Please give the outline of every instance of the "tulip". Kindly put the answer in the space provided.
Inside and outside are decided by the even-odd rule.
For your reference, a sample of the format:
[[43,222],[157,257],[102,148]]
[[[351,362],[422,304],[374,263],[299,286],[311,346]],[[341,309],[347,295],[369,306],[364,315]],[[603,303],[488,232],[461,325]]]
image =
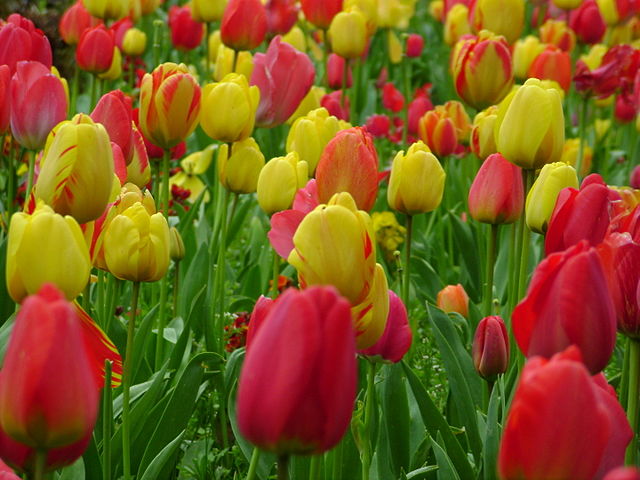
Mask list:
[[568,187],[578,188],[578,181],[576,171],[569,165],[558,162],[556,163],[548,164],[543,167],[527,196],[525,208],[526,208],[526,221],[528,226],[532,231],[544,234],[547,230],[558,196],[563,188]]
[[129,0],[82,0],[84,5],[92,16],[106,20],[117,20],[126,16],[129,12]]
[[495,224],[514,223],[521,215],[524,204],[524,189],[522,180],[521,169],[507,161],[501,154],[497,153],[488,157],[481,166],[470,188],[468,200],[470,214],[475,220],[484,223]]
[[[213,152],[216,148],[213,144],[200,151],[194,152],[180,161],[181,171],[170,177],[170,186],[176,185],[191,192],[187,199],[190,202],[195,202],[206,188],[199,176],[207,172],[213,157]],[[208,191],[205,195],[204,200],[208,202]]]
[[501,35],[505,37],[508,43],[512,44],[519,38],[524,26],[524,0],[471,0],[469,7],[469,22],[474,32],[478,33],[482,30],[486,29],[497,35]]
[[267,29],[270,35],[275,35],[279,34],[283,35],[287,34],[294,26],[298,18],[299,5],[298,7],[295,0],[269,0],[265,6],[267,21]]
[[263,127],[273,127],[284,123],[294,112],[309,91],[314,81],[315,71],[312,63],[307,55],[298,51],[289,45],[282,42],[281,36],[276,36],[269,45],[266,54],[256,54],[254,58],[254,66],[250,84],[257,85],[260,90],[260,101],[256,115],[256,124]]
[[380,264],[376,264],[373,276],[370,282],[369,292],[363,301],[356,305],[352,306],[351,312],[356,334],[356,347],[360,350],[369,348],[375,345],[381,338],[384,332],[389,313],[389,305],[390,305],[388,284],[384,270]]
[[175,146],[186,139],[193,132],[197,125],[200,111],[200,105],[201,89],[184,64],[164,63],[155,68],[152,74],[147,74],[143,77],[140,89],[140,125],[143,135],[156,145],[166,150]]
[[298,118],[292,125],[286,140],[286,149],[287,153],[295,151],[299,154],[301,160],[306,161],[309,167],[309,174],[313,175],[320,160],[322,153],[326,146],[336,135],[341,129],[340,123],[336,117],[330,116],[328,111],[324,107],[310,111],[307,115]]
[[405,155],[404,151],[400,151],[393,160],[387,195],[389,206],[394,210],[410,215],[414,215],[435,210],[442,201],[446,174],[437,158],[430,152],[428,147],[420,141],[411,145]]
[[[562,155],[560,161],[568,164],[577,169],[577,162],[580,140],[578,137],[573,139],[567,139],[563,147]],[[583,145],[583,151],[582,166],[579,175],[583,177],[588,175],[591,169],[593,150],[589,145]]]
[[71,120],[57,127],[52,142],[48,144],[40,164],[40,172],[36,185],[36,197],[42,199],[58,213],[62,215],[71,215],[81,224],[98,218],[103,212],[109,201],[114,170],[114,161],[108,134],[103,125],[94,123],[87,115],[79,114]]
[[294,26],[290,31],[282,36],[282,41],[289,44],[298,50],[302,52],[307,52],[308,39],[306,35],[299,26]]
[[246,139],[235,143],[231,147],[231,152],[229,155],[229,147],[225,144],[220,146],[217,159],[218,165],[218,173],[221,184],[229,191],[235,193],[251,193],[256,192],[260,173],[265,164],[265,159],[258,144],[252,137]]
[[511,56],[508,45],[503,37],[494,36],[491,32],[483,31],[478,36],[461,40],[462,44],[456,48],[456,53],[452,60],[454,81],[457,93],[467,103],[477,109],[481,109],[498,102],[503,99],[511,89],[513,82],[513,72]]
[[640,471],[635,467],[619,467],[609,471],[603,480],[640,480]]
[[220,21],[223,16],[227,2],[227,0],[191,0],[191,14],[193,19],[198,22],[207,23]]
[[400,361],[408,351],[412,342],[412,333],[408,321],[407,311],[402,301],[393,291],[389,290],[389,312],[384,331],[379,340],[372,346],[358,352],[361,354],[386,363],[396,363]]
[[325,204],[335,193],[348,192],[353,197],[359,209],[369,211],[375,203],[378,187],[378,157],[371,137],[362,127],[353,127],[339,132],[325,147],[317,167],[316,176],[319,200]]
[[24,147],[33,150],[38,150],[44,146],[47,136],[54,126],[66,118],[68,102],[62,82],[44,66],[40,62],[19,62],[16,72],[12,77],[10,87],[11,111],[10,115],[11,131],[15,139]]
[[420,57],[424,48],[424,39],[421,35],[413,33],[408,35],[406,41],[406,47],[405,51],[408,58],[415,58]]
[[620,89],[629,89],[634,80],[640,59],[640,50],[635,49],[629,45],[616,45],[610,49],[600,58],[603,49],[593,47],[590,57],[595,57],[595,62],[586,58],[581,61],[577,62],[574,79],[576,90],[585,94],[595,94],[601,99],[613,94]]
[[436,301],[437,307],[444,311],[446,313],[451,313],[453,312],[458,313],[464,317],[468,317],[468,309],[469,297],[461,284],[449,285],[442,289],[437,295]]
[[404,104],[404,98],[401,92],[390,82],[386,82],[383,88],[382,95],[382,103],[383,107],[396,113],[402,111]]
[[409,103],[408,110],[408,130],[410,134],[418,136],[419,122],[420,118],[426,114],[426,112],[433,109],[433,104],[427,95],[418,95]]
[[49,69],[52,67],[52,51],[49,41],[40,29],[35,28],[34,24],[28,19],[16,13],[7,16],[6,23],[0,24],[0,65],[8,65],[12,75],[16,72],[17,64],[21,61],[32,61],[39,62]]
[[92,16],[84,6],[81,0],[77,0],[74,4],[65,11],[60,20],[59,27],[60,37],[69,45],[77,45],[84,30],[96,26],[100,21]]
[[220,83],[226,75],[233,73],[241,74],[247,79],[251,78],[253,67],[253,57],[249,51],[243,51],[237,52],[221,44],[217,48],[217,55],[215,59],[214,74],[214,79]]
[[296,192],[305,185],[308,179],[308,164],[304,161],[300,161],[299,156],[296,152],[292,152],[283,157],[278,157],[267,162],[260,172],[257,184],[257,192],[258,202],[263,211],[269,215],[275,212],[288,209],[292,204]]
[[252,50],[261,44],[264,39],[267,32],[267,20],[265,8],[260,0],[229,0],[225,9],[220,28],[222,42],[228,47],[237,51],[244,50]]
[[576,40],[576,36],[574,31],[568,26],[566,21],[549,19],[541,26],[539,30],[540,39],[542,43],[555,45],[563,51],[570,53],[575,46]]
[[131,57],[141,56],[145,51],[147,43],[147,37],[144,31],[132,27],[131,29],[127,30],[122,41],[122,53]]
[[95,74],[107,72],[112,65],[114,48],[116,47],[114,33],[103,25],[98,26],[84,30],[79,41],[76,52],[76,62],[81,69]]
[[602,477],[607,469],[623,463],[625,446],[630,442],[633,433],[613,389],[602,376],[591,377],[580,361],[580,353],[576,347],[572,347],[548,360],[538,357],[531,358],[526,364],[522,373],[509,411],[501,441],[498,459],[498,472],[503,480],[549,480],[562,479],[587,480]]
[[418,129],[420,139],[433,151],[440,157],[444,157],[452,154],[458,146],[458,139],[454,122],[447,114],[441,105],[434,110],[429,111],[419,120]]
[[260,94],[258,87],[254,86],[249,87],[246,76],[230,73],[224,77],[222,81],[218,83],[209,84],[204,87],[202,100],[203,112],[200,118],[201,125],[206,134],[213,139],[228,143],[244,140],[250,136],[253,130]]
[[[7,290],[12,299],[19,304],[27,295],[35,293],[46,283],[52,283],[64,292],[67,299],[72,300],[84,289],[89,278],[90,262],[88,250],[77,222],[70,216],[63,217],[44,204],[39,203],[32,215],[17,213],[12,216],[8,237],[6,275]],[[41,242],[44,237],[47,242]]]
[[541,43],[538,37],[531,35],[529,35],[523,39],[519,39],[515,44],[513,50],[513,66],[515,77],[522,80],[528,78],[528,72],[531,65],[535,59],[544,49],[545,45]]
[[21,477],[18,477],[11,468],[9,468],[0,458],[0,480],[21,480]]
[[297,269],[301,287],[326,284],[334,285],[353,305],[357,305],[365,300],[371,287],[375,269],[375,246],[370,216],[363,211],[358,209],[352,197],[347,193],[336,195],[328,205],[320,205],[306,215],[298,227],[293,238],[294,249],[289,253],[288,262]]
[[470,145],[471,151],[479,158],[483,160],[492,154],[497,152],[497,148],[495,144],[494,127],[498,110],[497,106],[492,106],[480,112],[475,116],[471,132]]
[[559,160],[564,142],[564,115],[560,96],[557,90],[550,88],[545,88],[538,79],[528,79],[522,87],[508,95],[500,105],[495,126],[496,143],[499,152],[503,154],[506,159],[525,169],[539,169],[545,164]]
[[204,34],[204,27],[202,23],[196,21],[192,18],[191,9],[187,6],[181,7],[174,5],[169,9],[168,22],[171,33],[171,41],[173,46],[180,51],[189,51],[194,49],[199,46],[202,41]]
[[582,241],[562,252],[553,253],[540,263],[534,272],[533,277],[526,296],[514,310],[512,318],[514,335],[520,349],[526,356],[541,355],[547,358],[573,344],[581,349],[586,367],[593,373],[601,371],[609,361],[615,345],[616,326],[614,305],[611,300],[603,267],[596,250],[590,247],[586,241]]
[[343,9],[343,0],[301,0],[301,5],[305,18],[316,27],[323,30],[327,30],[329,27],[333,18]]
[[362,56],[367,47],[368,36],[366,23],[366,19],[360,10],[355,8],[348,11],[343,11],[337,14],[331,22],[328,32],[332,47],[333,52],[346,59],[353,59]]
[[349,97],[343,94],[342,90],[337,90],[323,96],[319,104],[328,111],[330,115],[334,116],[340,120],[347,122],[349,120],[350,102]]
[[110,140],[118,145],[121,149],[125,159],[126,164],[130,163],[134,153],[133,113],[132,108],[132,99],[119,90],[114,90],[102,96],[95,107],[90,116],[93,121],[102,124],[109,135]]
[[399,29],[403,30],[407,29],[409,21],[413,15],[415,10],[415,1],[379,0],[377,3],[378,7],[378,11],[377,15],[378,19],[378,25],[380,28],[395,29]]
[[126,167],[127,172],[126,183],[132,183],[142,188],[148,184],[150,180],[150,170],[148,154],[145,145],[144,140],[140,132],[133,126],[133,153],[131,161]]
[[367,118],[365,126],[368,133],[369,133],[375,138],[382,138],[386,137],[390,134],[391,124],[391,119],[387,115],[383,114],[373,114]]
[[[250,344],[240,377],[238,396],[238,423],[243,436],[260,448],[280,454],[299,454],[322,453],[337,444],[349,426],[355,399],[357,370],[355,356],[355,342],[348,303],[329,287],[318,287],[304,291],[288,290],[273,305]],[[290,350],[291,345],[301,345],[297,352]],[[333,395],[337,390],[342,394]]]
[[[3,135],[9,132],[11,104],[10,103],[10,89],[11,73],[8,65],[0,65],[0,134]],[[2,145],[2,151],[4,151],[4,145]]]
[[623,22],[638,12],[638,5],[632,0],[596,0],[603,18],[608,26],[614,26]]
[[444,39],[446,44],[450,46],[455,45],[464,35],[472,33],[468,18],[469,11],[467,5],[460,3],[456,3],[447,14],[444,27]]
[[474,366],[478,374],[490,382],[495,381],[497,375],[505,373],[508,367],[509,361],[509,339],[504,321],[498,316],[490,316],[482,319],[478,325],[474,335],[472,347],[472,355]]
[[532,63],[529,69],[529,78],[547,79],[555,81],[560,85],[565,92],[569,89],[571,82],[571,60],[569,54],[552,45],[548,45],[535,59]]
[[344,86],[346,88],[351,88],[353,81],[351,68],[346,60],[342,57],[332,52],[328,57],[327,62],[327,76],[328,86],[333,89],[339,89],[343,87],[344,75],[344,69],[347,68],[347,73],[346,82]]

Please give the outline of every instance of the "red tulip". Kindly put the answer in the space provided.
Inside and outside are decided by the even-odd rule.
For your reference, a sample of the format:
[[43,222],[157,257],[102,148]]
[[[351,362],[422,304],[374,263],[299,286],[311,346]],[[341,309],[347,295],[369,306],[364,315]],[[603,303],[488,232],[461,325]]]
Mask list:
[[576,72],[574,79],[576,90],[584,93],[596,95],[601,98],[605,98],[619,90],[627,93],[633,89],[636,74],[640,65],[640,50],[636,49],[629,45],[616,45],[605,54],[599,67],[591,72],[583,61],[576,62]]
[[10,88],[11,103],[12,107],[10,117],[12,134],[19,143],[26,148],[33,150],[39,150],[44,146],[47,136],[54,126],[66,118],[67,112],[67,98],[62,82],[41,63],[34,61],[18,62],[16,73],[12,77]]
[[630,95],[624,93],[620,93],[616,98],[614,114],[617,121],[621,123],[629,123],[635,120],[637,112],[633,97]]
[[0,480],[21,480],[14,472],[11,468],[6,465],[1,459],[0,462]]
[[427,95],[420,95],[415,97],[413,101],[411,101],[408,107],[408,119],[409,133],[416,135],[418,134],[419,121],[429,110],[433,110],[433,104]]
[[113,59],[115,44],[115,40],[114,33],[103,25],[100,25],[84,31],[81,36],[76,51],[76,60],[79,68],[94,74],[103,73],[107,71],[111,66]]
[[10,88],[11,72],[8,65],[0,65],[0,134],[4,134],[9,131],[10,121],[10,113],[11,107],[10,98]]
[[326,31],[329,27],[334,16],[338,14],[343,9],[343,0],[301,0],[301,6],[306,19],[315,26]]
[[258,330],[262,325],[264,321],[271,309],[274,303],[274,300],[268,297],[261,295],[256,302],[253,310],[250,316],[249,324],[246,341],[246,347],[248,350],[255,337]]
[[526,296],[514,310],[512,316],[513,332],[520,350],[528,357],[539,355],[549,357],[573,344],[580,348],[587,368],[593,373],[601,371],[609,361],[615,345],[616,335],[615,309],[611,299],[603,267],[596,250],[589,247],[588,242],[584,240],[564,251],[551,254],[539,264],[535,270]]
[[639,189],[640,187],[640,165],[639,165],[635,167],[634,168],[631,174],[630,181],[629,185],[634,189]]
[[547,79],[556,81],[565,92],[569,89],[571,82],[571,59],[569,53],[564,51],[553,45],[548,45],[533,61],[529,69],[528,74],[530,78]]
[[73,306],[64,299],[64,295],[53,286],[48,284],[41,288],[38,294],[29,297],[24,301],[16,319],[7,351],[0,380],[0,424],[5,432],[16,441],[39,449],[48,450],[67,446],[79,441],[93,430],[98,410],[98,392],[92,374],[79,320]]
[[585,44],[592,44],[599,43],[602,39],[606,30],[606,25],[595,0],[586,0],[577,8],[571,11],[570,15],[569,24],[570,28],[575,31],[578,39]]
[[322,453],[337,444],[349,426],[355,399],[357,373],[355,351],[355,337],[349,303],[331,287],[312,287],[302,291],[288,290],[278,298],[257,332],[248,350],[240,377],[238,395],[238,423],[243,436],[262,449],[278,453],[313,454]]
[[269,0],[266,5],[267,26],[268,32],[272,35],[280,34],[284,35],[290,31],[297,21],[299,8],[297,5],[295,0]]
[[321,203],[327,203],[335,193],[346,192],[350,193],[359,209],[369,211],[374,205],[378,189],[378,157],[370,134],[362,127],[353,127],[339,132],[326,146],[319,161],[316,171],[316,179],[318,191],[318,197]]
[[455,124],[443,107],[439,106],[434,110],[427,111],[419,120],[418,127],[419,138],[438,156],[441,157],[449,155],[455,152],[458,147],[458,139]]
[[404,105],[404,98],[402,94],[392,83],[389,82],[384,85],[382,95],[382,103],[383,107],[394,112],[399,112],[403,109]]
[[348,96],[342,94],[342,90],[337,90],[323,96],[320,103],[329,113],[331,115],[341,120],[349,121],[350,102]]
[[474,365],[476,370],[481,376],[489,381],[493,381],[498,374],[505,373],[508,367],[509,359],[509,339],[504,321],[498,316],[490,316],[482,319],[478,325],[474,337],[472,347],[472,354]]
[[384,331],[379,340],[371,347],[364,350],[360,350],[359,353],[366,356],[379,358],[385,362],[396,363],[400,361],[408,351],[412,342],[412,333],[408,321],[408,317],[406,308],[403,302],[393,291],[389,290],[389,311]]
[[110,26],[110,30],[113,31],[116,45],[122,52],[123,48],[123,43],[124,37],[127,31],[134,28],[135,24],[130,17],[125,17],[115,22]]
[[77,45],[84,30],[98,25],[100,20],[92,16],[84,6],[81,0],[77,0],[74,4],[67,9],[62,16],[59,23],[59,30],[61,38],[69,45]]
[[49,70],[52,65],[52,51],[49,41],[40,29],[35,28],[34,24],[28,19],[16,13],[9,15],[5,24],[0,24],[0,65],[5,64],[9,66],[12,74],[15,73],[18,62],[23,61],[34,61],[42,63]]
[[425,43],[424,39],[421,35],[413,33],[408,35],[406,41],[406,57],[412,58],[419,57],[422,53]]
[[386,115],[382,114],[374,114],[367,118],[366,125],[366,130],[375,138],[381,138],[389,135],[391,126],[391,122],[390,118]]
[[199,46],[202,41],[204,34],[204,25],[194,20],[191,15],[191,9],[187,6],[182,7],[175,5],[169,9],[168,21],[171,32],[171,41],[174,47],[180,51],[187,51],[192,50]]
[[90,116],[94,121],[102,124],[109,134],[110,140],[118,145],[122,151],[126,164],[130,163],[134,154],[133,122],[132,99],[119,90],[114,90],[102,96],[95,107]]
[[580,351],[573,346],[547,360],[540,357],[531,358],[524,367],[509,411],[500,446],[498,465],[500,476],[503,480],[555,480],[559,479],[586,480],[601,478],[607,470],[623,463],[625,447],[632,438],[633,433],[612,387],[608,385],[602,374],[592,377],[580,362]]
[[346,65],[347,71],[346,88],[351,88],[353,81],[352,72],[345,59],[336,54],[333,53],[329,55],[327,62],[327,78],[329,87],[333,89],[341,89],[343,86],[344,70]]
[[260,101],[256,114],[256,125],[264,127],[273,127],[284,123],[294,112],[313,85],[315,71],[312,63],[308,56],[281,40],[281,36],[276,36],[269,45],[266,54],[258,53],[254,55],[254,65],[250,84],[259,86],[260,93]]
[[228,47],[237,51],[244,50],[251,50],[260,45],[263,41],[267,32],[267,17],[264,5],[260,0],[229,0],[226,7],[221,23],[220,30],[222,42]]
[[603,480],[640,480],[640,470],[634,467],[619,467],[615,469],[610,471],[609,471]]
[[521,169],[504,158],[499,152],[489,156],[482,164],[470,188],[468,200],[469,206],[469,212],[474,219],[480,222],[494,224],[513,223],[521,216],[524,205],[524,192]]
[[554,210],[550,220],[545,240],[545,251],[546,255],[566,249],[582,240],[587,240],[590,245],[594,246],[602,242],[606,234],[611,218],[612,203],[611,192],[604,184],[591,183],[578,190],[571,188],[564,188],[558,196]]

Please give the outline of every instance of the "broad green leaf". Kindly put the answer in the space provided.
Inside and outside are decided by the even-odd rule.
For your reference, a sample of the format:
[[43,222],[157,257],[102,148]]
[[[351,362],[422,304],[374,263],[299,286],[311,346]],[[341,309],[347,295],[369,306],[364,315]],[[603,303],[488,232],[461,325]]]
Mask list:
[[499,388],[496,386],[492,391],[489,403],[486,424],[486,431],[484,439],[483,458],[483,471],[485,480],[492,480],[496,478],[496,466],[501,430],[498,420],[498,415],[500,400]]
[[393,472],[396,477],[400,475],[401,470],[408,471],[410,463],[410,421],[408,401],[402,365],[386,365],[383,369],[384,377],[381,388],[381,401],[383,425],[389,442],[391,466]]
[[422,467],[417,469],[410,472],[405,476],[406,480],[420,480],[426,478],[429,473],[438,470],[438,466],[428,466]]
[[438,443],[432,438],[431,440],[437,463],[438,466],[437,475],[438,480],[460,480],[460,477],[457,472],[446,451],[442,447],[443,441],[442,436],[438,432]]
[[184,429],[176,438],[165,446],[153,460],[140,478],[140,480],[156,480],[160,478],[163,470],[169,463],[176,454],[185,433]]

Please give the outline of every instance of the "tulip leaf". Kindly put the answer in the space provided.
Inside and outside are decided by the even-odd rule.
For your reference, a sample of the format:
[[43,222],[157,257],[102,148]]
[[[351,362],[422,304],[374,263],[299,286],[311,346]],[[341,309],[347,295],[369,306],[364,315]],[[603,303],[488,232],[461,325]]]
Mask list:
[[439,309],[427,304],[428,315],[443,361],[448,377],[453,400],[462,423],[466,430],[474,457],[479,460],[482,448],[476,417],[476,407],[481,404],[480,392],[482,387],[480,378],[475,371],[470,355],[464,347],[458,333],[447,315]]
[[156,313],[159,307],[159,304],[155,304],[148,312],[137,327],[134,339],[133,354],[132,377],[134,381],[139,373],[142,366],[145,355],[144,354],[151,335],[150,336],[151,329],[156,319]]
[[449,215],[454,231],[454,241],[460,254],[462,266],[468,274],[462,277],[468,279],[464,286],[469,295],[474,301],[478,301],[480,297],[481,272],[476,238],[473,234],[469,225],[461,220],[458,216],[450,213]]
[[470,479],[475,478],[473,471],[466,454],[458,441],[454,436],[449,425],[436,406],[423,385],[410,367],[403,362],[403,367],[408,381],[420,410],[422,419],[426,428],[431,436],[441,434],[443,439],[443,444],[446,448],[449,455],[457,470],[464,479]]
[[395,477],[399,476],[402,469],[408,471],[410,462],[410,419],[408,402],[402,365],[386,365],[383,370],[384,376],[381,389],[382,411],[383,422],[389,442],[391,467]]
[[[7,283],[4,281],[0,283],[0,326],[4,324],[11,316],[15,309],[15,304],[8,294],[7,287]],[[6,272],[7,251],[7,237],[4,237],[0,243],[0,272]]]
[[2,364],[6,351],[13,327],[15,319],[15,314],[9,317],[0,327],[0,365]]
[[185,429],[178,436],[164,447],[152,461],[147,468],[144,473],[140,478],[140,480],[156,480],[160,477],[163,470],[176,453],[185,434]]
[[406,480],[419,480],[423,479],[427,477],[429,473],[438,470],[438,466],[425,466],[427,467],[422,467],[412,471],[405,475]]
[[230,224],[228,228],[227,237],[227,245],[231,245],[246,223],[246,219],[250,209],[252,208],[257,209],[255,204],[251,198],[244,200],[237,200],[241,198],[239,194],[235,194],[233,201],[240,203],[239,209],[238,207],[234,213],[232,206],[231,212],[233,212],[233,216],[230,220]]
[[432,445],[438,466],[437,475],[438,480],[460,480],[460,477],[456,471],[447,453],[440,445],[444,443],[441,435],[438,432],[438,442],[431,438]]
[[[86,478],[84,461],[82,457],[75,462],[71,465],[63,469],[57,479],[58,480],[83,480]],[[102,475],[101,471],[99,475]],[[91,478],[96,478],[92,476]]]
[[199,246],[194,258],[188,269],[180,287],[180,293],[178,297],[178,314],[184,318],[188,318],[189,309],[192,308],[194,301],[201,290],[203,285],[207,285],[208,275],[207,268],[202,267],[209,265],[209,257],[208,246],[204,243]]
[[492,391],[489,403],[486,424],[486,430],[484,439],[483,458],[483,471],[485,480],[491,480],[496,478],[496,463],[498,452],[501,429],[498,423],[498,415],[500,399],[499,388],[495,387]]

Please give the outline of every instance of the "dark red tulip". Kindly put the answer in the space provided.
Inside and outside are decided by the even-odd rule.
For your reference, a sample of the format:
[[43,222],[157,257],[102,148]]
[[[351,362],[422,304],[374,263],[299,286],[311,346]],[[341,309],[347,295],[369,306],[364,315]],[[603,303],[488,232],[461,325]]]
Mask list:
[[289,289],[278,298],[254,337],[248,350],[240,377],[238,393],[238,424],[243,436],[262,449],[280,454],[315,454],[324,452],[338,443],[349,426],[355,399],[357,373],[355,351],[355,338],[349,302],[340,296],[333,287],[312,287],[303,291]]
[[624,93],[620,93],[616,98],[614,114],[617,121],[621,123],[629,123],[635,120],[637,112],[635,103],[633,97],[629,94]]
[[330,115],[334,116],[340,120],[349,121],[350,103],[348,96],[342,94],[342,90],[337,90],[323,96],[321,100],[321,106],[327,109]]
[[573,79],[575,83],[576,90],[585,94],[592,94],[604,99],[617,91],[630,92],[633,88],[636,74],[640,65],[640,50],[636,49],[629,45],[616,45],[605,54],[599,67],[592,71],[580,59],[576,64],[576,72]]
[[87,29],[93,27],[99,24],[100,20],[92,16],[84,6],[81,0],[77,0],[74,4],[67,9],[62,16],[59,23],[59,30],[61,38],[69,45],[77,45],[82,34]]
[[95,107],[90,116],[94,121],[102,124],[106,129],[111,141],[117,144],[121,150],[127,165],[131,162],[134,151],[132,99],[119,90],[114,90],[102,96]]
[[603,267],[596,249],[589,247],[588,241],[584,240],[564,251],[554,253],[545,258],[535,269],[526,297],[515,308],[512,315],[513,332],[518,345],[527,358],[538,355],[548,358],[573,344],[580,348],[586,366],[593,373],[599,372],[606,366],[614,349],[616,337],[616,320],[615,311]]
[[76,60],[79,67],[84,70],[96,74],[106,72],[111,66],[113,58],[115,45],[115,40],[114,33],[103,25],[100,25],[84,31],[81,36],[76,51]]
[[421,35],[413,33],[408,35],[406,41],[406,57],[412,58],[419,57],[422,53],[424,46],[424,39]]
[[537,356],[528,360],[522,372],[507,418],[499,450],[498,469],[502,480],[589,480],[601,478],[605,472],[623,463],[625,448],[633,435],[625,414],[616,397],[615,391],[606,381],[602,375],[591,376],[580,360],[580,352],[574,345],[548,360]]
[[297,21],[298,17],[299,8],[295,0],[269,0],[266,5],[267,27],[268,31],[271,35],[275,35],[279,34],[284,35],[290,31]]
[[180,51],[189,51],[194,49],[199,46],[202,41],[204,34],[204,24],[193,20],[190,7],[186,6],[182,7],[175,5],[169,9],[168,21],[171,32],[171,41],[173,46]]
[[344,73],[344,69],[346,65],[347,71],[346,88],[351,88],[353,81],[352,72],[345,59],[336,54],[333,53],[329,55],[327,62],[327,78],[329,87],[333,89],[340,89],[343,87]]
[[490,316],[482,319],[479,323],[474,336],[472,347],[472,355],[475,368],[479,375],[489,381],[494,381],[498,374],[504,374],[508,368],[509,358],[509,339],[504,321],[498,316]]
[[602,39],[606,30],[606,25],[595,0],[586,0],[577,8],[571,11],[570,15],[569,24],[570,28],[575,31],[578,39],[582,42],[588,44],[592,44],[599,43]]
[[251,50],[262,44],[267,32],[267,19],[265,7],[260,0],[229,0],[225,9],[220,28],[221,38],[222,42],[228,47],[237,51],[244,50]]
[[366,124],[366,128],[369,133],[375,138],[379,138],[387,136],[389,134],[391,126],[391,122],[390,118],[386,115],[382,114],[374,114],[367,118]]
[[382,101],[383,107],[396,113],[401,111],[404,106],[404,102],[405,100],[403,94],[391,83],[389,82],[384,85],[382,93]]
[[324,30],[328,29],[334,16],[338,14],[343,9],[343,0],[301,0],[301,6],[306,19],[315,26]]
[[0,24],[0,65],[7,64],[12,74],[16,71],[17,63],[21,61],[36,61],[41,63],[49,70],[52,65],[52,51],[49,41],[40,29],[35,28],[34,24],[28,19],[16,13],[9,15],[5,24]]
[[419,95],[410,102],[408,109],[408,117],[409,133],[416,135],[418,134],[418,127],[420,118],[428,111],[434,108],[431,101],[427,95]]

